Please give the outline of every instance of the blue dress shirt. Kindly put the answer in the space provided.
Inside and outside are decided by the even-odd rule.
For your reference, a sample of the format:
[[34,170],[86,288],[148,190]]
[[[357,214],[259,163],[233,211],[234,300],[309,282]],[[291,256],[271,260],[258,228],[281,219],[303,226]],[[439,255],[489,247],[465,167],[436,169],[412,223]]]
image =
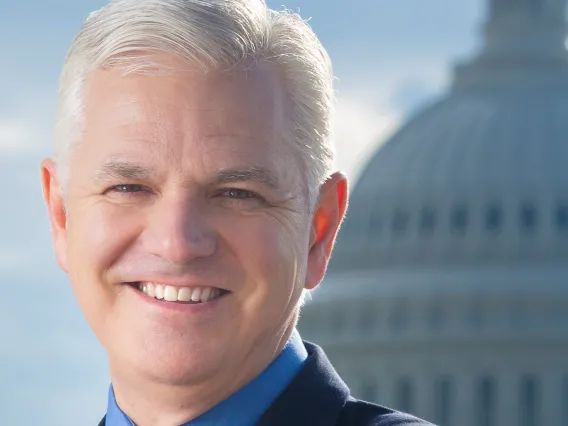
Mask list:
[[[181,426],[253,426],[270,406],[292,381],[301,369],[308,355],[298,332],[294,330],[293,334],[279,356],[258,376],[234,394],[195,419]],[[107,414],[106,419],[106,426],[134,426],[134,424],[118,406],[115,398],[112,384],[109,389]]]

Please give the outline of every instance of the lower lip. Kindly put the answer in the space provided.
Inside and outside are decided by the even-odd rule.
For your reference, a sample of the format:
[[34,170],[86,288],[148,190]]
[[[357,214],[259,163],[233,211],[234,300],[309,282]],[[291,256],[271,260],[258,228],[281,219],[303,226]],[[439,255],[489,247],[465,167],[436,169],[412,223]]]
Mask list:
[[218,307],[221,302],[229,296],[229,293],[207,302],[195,303],[185,303],[169,302],[150,297],[141,291],[130,285],[124,284],[126,291],[133,292],[136,296],[146,303],[163,310],[171,311],[184,312],[190,314],[208,313]]

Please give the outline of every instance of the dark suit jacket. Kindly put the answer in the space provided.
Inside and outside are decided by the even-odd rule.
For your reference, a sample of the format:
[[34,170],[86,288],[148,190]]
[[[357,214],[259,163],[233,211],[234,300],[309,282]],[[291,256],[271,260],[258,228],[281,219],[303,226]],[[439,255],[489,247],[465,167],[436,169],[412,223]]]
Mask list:
[[[321,348],[308,342],[304,342],[308,353],[308,358],[303,368],[293,381],[262,416],[255,426],[427,426],[431,424],[411,416],[380,406],[351,398],[348,388],[335,371]],[[104,417],[99,426],[106,426]]]

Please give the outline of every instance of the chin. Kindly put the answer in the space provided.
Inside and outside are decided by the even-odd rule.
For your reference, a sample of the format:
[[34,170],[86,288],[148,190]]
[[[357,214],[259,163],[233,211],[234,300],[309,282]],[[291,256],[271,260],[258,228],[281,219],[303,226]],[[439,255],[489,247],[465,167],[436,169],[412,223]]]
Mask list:
[[223,364],[219,351],[215,351],[210,348],[184,342],[180,344],[161,344],[157,342],[145,342],[142,350],[133,351],[127,359],[123,359],[124,363],[136,370],[136,374],[145,376],[159,383],[180,386],[198,383],[206,380],[217,373]]
[[176,363],[158,366],[141,366],[142,373],[152,380],[153,382],[176,387],[195,385],[207,382],[219,369],[210,364],[206,368],[202,365],[191,365]]

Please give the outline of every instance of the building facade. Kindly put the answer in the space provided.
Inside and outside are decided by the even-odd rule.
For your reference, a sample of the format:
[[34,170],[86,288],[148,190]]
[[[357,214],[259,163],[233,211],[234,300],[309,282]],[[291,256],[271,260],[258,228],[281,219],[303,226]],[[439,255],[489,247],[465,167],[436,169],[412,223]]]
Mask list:
[[351,204],[325,280],[301,313],[300,329],[304,338],[322,345],[356,396],[412,413],[443,426],[568,426],[568,54],[566,50],[565,0],[490,0],[481,50],[471,61],[455,65],[452,88],[443,98],[418,112],[372,156],[352,193]]

